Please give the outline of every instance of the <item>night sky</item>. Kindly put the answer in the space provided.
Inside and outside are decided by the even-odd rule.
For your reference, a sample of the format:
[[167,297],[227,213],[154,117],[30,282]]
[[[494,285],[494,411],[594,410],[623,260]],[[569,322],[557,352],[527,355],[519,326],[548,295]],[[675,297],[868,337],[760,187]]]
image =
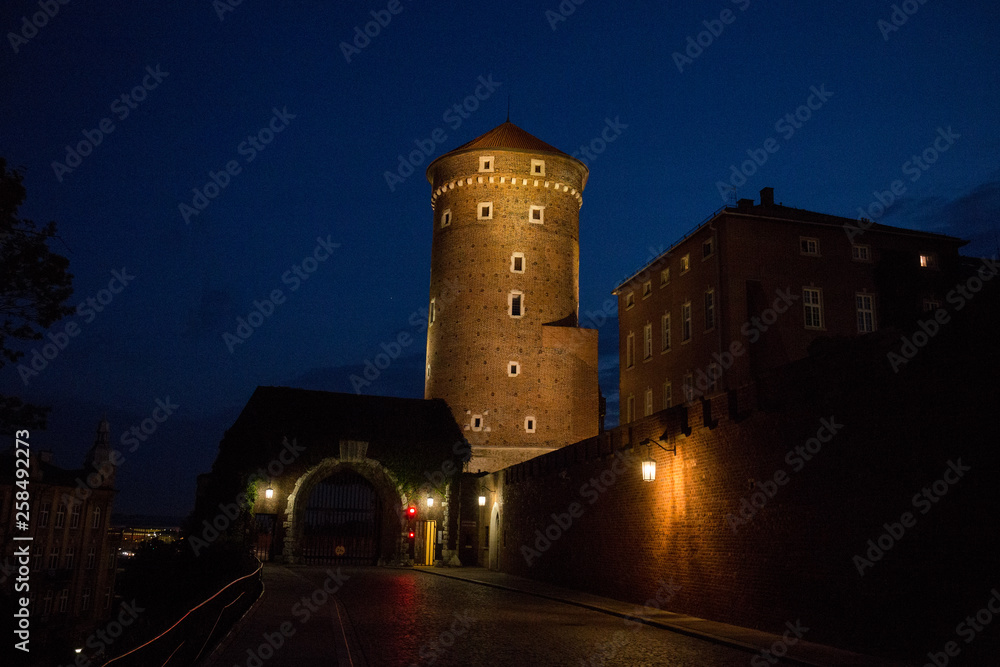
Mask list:
[[[57,222],[62,241],[52,247],[70,258],[78,312],[50,329],[55,335],[76,321],[81,331],[26,384],[16,363],[0,369],[1,391],[52,406],[49,431],[32,434],[34,448],[51,448],[62,467],[79,467],[103,413],[123,454],[116,512],[184,515],[193,506],[195,475],[210,469],[219,441],[258,384],[353,392],[351,377],[403,331],[416,340],[362,392],[421,398],[431,231],[430,188],[423,175],[429,161],[502,123],[509,107],[512,122],[569,154],[588,146],[591,173],[581,213],[581,316],[591,326],[617,283],[724,204],[719,181],[739,185],[734,196],[752,198],[769,185],[783,204],[855,218],[898,179],[906,189],[878,221],[968,238],[965,255],[993,255],[1000,196],[997,59],[1000,10],[993,1],[864,2],[808,3],[719,0],[714,3],[507,2],[489,3],[254,1],[55,3],[59,13],[26,29],[21,18],[42,12],[37,2],[9,0],[0,11],[0,155],[25,172],[24,218]],[[613,424],[617,418],[617,326],[614,313],[600,329],[601,379]],[[159,400],[172,414],[142,441],[127,432],[153,416]],[[744,183],[731,174],[754,155],[762,163]],[[240,317],[259,323],[244,340],[238,330]],[[278,289],[281,304],[263,304]]]

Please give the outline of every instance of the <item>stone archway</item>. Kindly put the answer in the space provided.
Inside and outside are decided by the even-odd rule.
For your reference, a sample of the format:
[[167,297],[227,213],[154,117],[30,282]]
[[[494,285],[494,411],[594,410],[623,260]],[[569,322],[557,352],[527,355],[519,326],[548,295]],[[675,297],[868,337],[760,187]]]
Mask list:
[[488,569],[493,570],[500,570],[498,557],[499,555],[499,545],[501,536],[500,513],[499,505],[495,502],[492,508],[489,529],[488,558]]
[[350,461],[334,458],[326,458],[303,473],[296,481],[292,492],[288,498],[285,513],[285,535],[283,553],[284,562],[291,564],[301,564],[305,517],[308,500],[314,488],[329,477],[339,472],[349,471],[359,476],[373,486],[380,502],[380,534],[378,538],[378,560],[380,564],[400,559],[402,551],[403,511],[407,498],[400,492],[393,474],[376,460],[365,458]]

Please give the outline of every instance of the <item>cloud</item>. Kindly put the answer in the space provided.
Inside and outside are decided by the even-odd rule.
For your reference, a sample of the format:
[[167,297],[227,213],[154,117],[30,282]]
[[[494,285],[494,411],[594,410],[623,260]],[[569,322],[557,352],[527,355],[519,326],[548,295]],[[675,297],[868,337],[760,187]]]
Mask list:
[[971,242],[961,250],[964,255],[991,256],[997,252],[998,221],[1000,217],[1000,181],[990,181],[977,186],[954,199],[944,197],[902,198],[893,206],[888,217],[898,224],[905,220],[908,226],[924,231],[950,235],[965,239]]

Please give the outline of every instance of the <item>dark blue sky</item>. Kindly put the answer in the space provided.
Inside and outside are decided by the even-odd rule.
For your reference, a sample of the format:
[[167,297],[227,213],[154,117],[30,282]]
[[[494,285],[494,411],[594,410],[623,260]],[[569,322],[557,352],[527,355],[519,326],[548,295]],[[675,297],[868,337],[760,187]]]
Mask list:
[[[179,406],[146,440],[123,450],[118,511],[184,514],[193,503],[195,474],[210,469],[219,440],[258,384],[352,391],[351,377],[403,331],[417,340],[364,391],[384,395],[423,396],[423,319],[428,293],[431,228],[430,191],[422,172],[430,160],[504,122],[509,94],[512,122],[568,153],[593,142],[611,121],[620,133],[593,158],[581,216],[581,313],[600,311],[617,282],[724,204],[717,186],[753,154],[768,156],[736,193],[748,198],[770,185],[784,204],[852,217],[899,178],[907,190],[879,221],[970,238],[965,254],[993,254],[1000,197],[997,54],[1000,10],[990,1],[908,3],[892,31],[893,3],[850,1],[820,4],[724,0],[713,3],[581,3],[537,2],[470,3],[289,1],[276,4],[247,0],[218,16],[224,2],[66,4],[35,33],[21,19],[41,11],[37,3],[13,0],[0,9],[0,155],[25,171],[26,218],[57,221],[75,279],[74,305],[92,298],[111,302],[66,318],[81,330],[26,386],[15,364],[0,369],[2,389],[53,406],[50,431],[32,437],[68,468],[80,463],[102,413],[108,413],[113,441],[154,414],[158,399]],[[617,329],[613,316],[601,329],[602,385],[613,410],[617,400]],[[284,299],[244,343],[228,345],[223,338],[276,289]],[[432,156],[390,189],[385,174],[420,145]],[[374,13],[388,24],[347,58],[343,49]],[[956,136],[932,164],[912,164],[938,137],[940,127]],[[109,133],[78,163],[66,152],[103,126]],[[225,185],[212,200],[194,200],[212,173]],[[119,293],[101,292],[122,268],[133,277]],[[315,253],[319,239],[339,247]],[[196,216],[179,209],[204,205]]]

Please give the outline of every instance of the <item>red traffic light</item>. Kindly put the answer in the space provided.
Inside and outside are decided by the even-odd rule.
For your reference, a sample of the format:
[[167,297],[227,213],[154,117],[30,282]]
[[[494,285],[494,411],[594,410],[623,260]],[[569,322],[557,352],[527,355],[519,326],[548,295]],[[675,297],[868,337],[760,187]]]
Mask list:
[[415,532],[413,531],[409,531],[408,535],[409,539],[413,540],[415,537]]
[[411,506],[407,508],[407,514],[408,518],[415,518],[417,512],[417,508],[413,506]]

